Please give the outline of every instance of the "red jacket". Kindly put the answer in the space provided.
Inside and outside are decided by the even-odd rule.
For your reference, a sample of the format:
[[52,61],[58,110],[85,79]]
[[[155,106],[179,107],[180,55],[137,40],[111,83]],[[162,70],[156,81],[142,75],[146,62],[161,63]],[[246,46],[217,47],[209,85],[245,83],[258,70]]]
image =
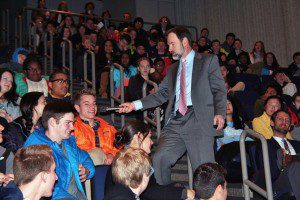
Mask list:
[[[93,128],[81,120],[80,116],[76,116],[76,120],[74,123],[74,132],[72,133],[76,138],[76,143],[79,148],[86,151],[89,151],[95,148],[96,148],[95,141],[95,136]],[[118,149],[114,147],[113,142],[114,144],[115,133],[117,132],[114,126],[109,125],[106,121],[100,118],[97,117],[93,118],[101,122],[97,132],[99,137],[100,144],[100,148],[102,149],[105,154],[110,154],[114,155],[119,151]]]

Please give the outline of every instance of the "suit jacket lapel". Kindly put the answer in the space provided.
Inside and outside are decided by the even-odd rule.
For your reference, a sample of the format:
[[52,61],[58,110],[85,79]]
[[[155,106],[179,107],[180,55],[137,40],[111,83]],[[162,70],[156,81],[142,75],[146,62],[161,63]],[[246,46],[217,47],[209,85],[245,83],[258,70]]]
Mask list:
[[199,77],[200,73],[199,73],[203,65],[204,59],[202,59],[202,55],[198,53],[195,53],[195,55],[193,63],[193,67],[192,80],[191,79],[192,83],[191,90],[194,91],[195,91],[195,88],[193,87],[197,87],[197,81]]
[[179,66],[180,61],[179,60],[176,64],[176,65],[173,70],[172,74],[172,78],[171,82],[173,85],[171,86],[173,86],[172,90],[172,94],[175,94],[176,90],[175,92],[176,88],[177,77]]

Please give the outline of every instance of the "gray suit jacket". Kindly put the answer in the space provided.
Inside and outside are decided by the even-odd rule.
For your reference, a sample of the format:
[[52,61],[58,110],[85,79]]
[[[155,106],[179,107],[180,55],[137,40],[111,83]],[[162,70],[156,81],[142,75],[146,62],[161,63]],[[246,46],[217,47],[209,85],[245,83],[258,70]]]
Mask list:
[[[227,96],[226,91],[225,82],[221,74],[217,56],[196,53],[194,59],[194,63],[192,77],[192,82],[191,95],[194,111],[197,119],[200,123],[201,129],[207,131],[207,135],[218,135],[222,133],[217,131],[213,127],[213,121],[214,115],[221,115],[225,117],[226,113],[226,102]],[[157,92],[142,99],[143,110],[161,105],[168,101],[168,104],[165,115],[166,124],[170,118],[174,108],[173,104],[174,104],[176,92],[176,79],[179,66],[179,61],[170,66],[167,70],[166,76],[160,85]]]

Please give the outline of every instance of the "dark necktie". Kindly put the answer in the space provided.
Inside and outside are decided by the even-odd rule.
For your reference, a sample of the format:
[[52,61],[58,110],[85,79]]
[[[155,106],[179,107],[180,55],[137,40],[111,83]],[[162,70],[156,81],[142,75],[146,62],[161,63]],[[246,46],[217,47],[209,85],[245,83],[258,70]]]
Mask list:
[[284,146],[285,149],[288,155],[291,155],[291,150],[290,152],[289,146],[286,140],[287,139],[282,139]]
[[182,61],[182,66],[180,78],[180,88],[179,103],[179,107],[178,109],[180,114],[185,115],[187,111],[187,106],[186,89],[186,70],[185,61]]

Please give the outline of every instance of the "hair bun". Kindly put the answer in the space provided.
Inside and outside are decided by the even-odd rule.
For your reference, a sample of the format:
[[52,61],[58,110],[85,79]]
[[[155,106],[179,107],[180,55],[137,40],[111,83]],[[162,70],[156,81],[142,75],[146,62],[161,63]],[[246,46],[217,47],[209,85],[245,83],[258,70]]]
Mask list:
[[115,134],[114,145],[116,148],[121,148],[122,144],[123,134],[122,132],[118,132]]

